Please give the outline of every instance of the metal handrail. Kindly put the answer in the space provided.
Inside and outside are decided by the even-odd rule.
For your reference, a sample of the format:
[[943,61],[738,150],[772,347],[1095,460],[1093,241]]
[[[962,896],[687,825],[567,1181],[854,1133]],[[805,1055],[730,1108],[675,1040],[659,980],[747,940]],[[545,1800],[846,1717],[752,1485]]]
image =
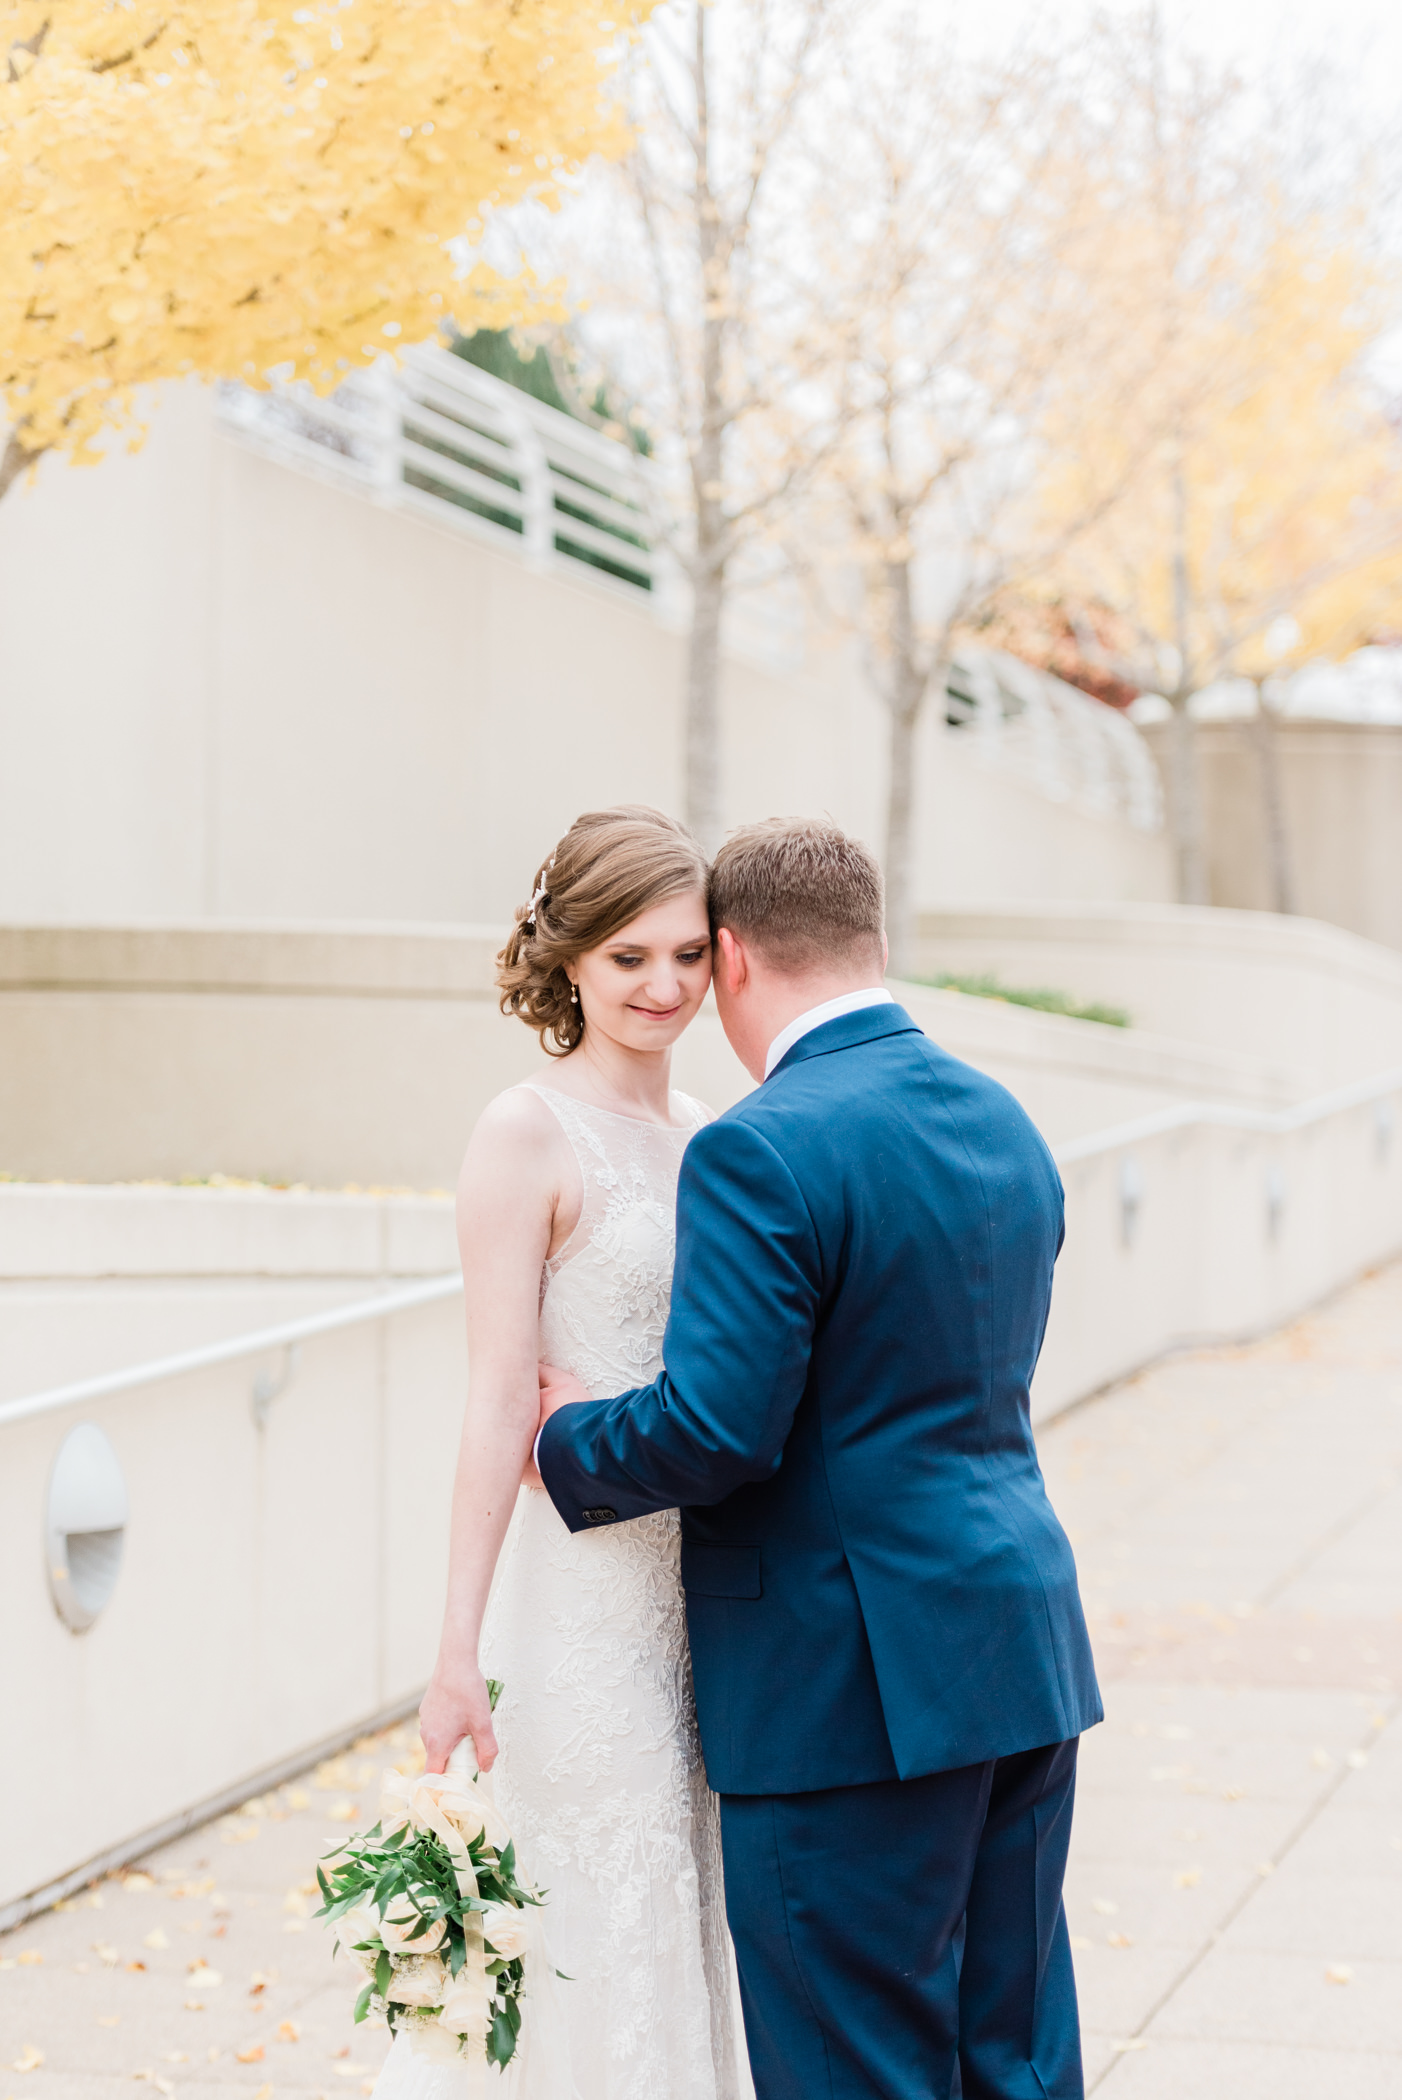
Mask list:
[[178,1354],[27,1396],[0,1405],[0,1427],[18,1420],[278,1348],[295,1346],[303,1340],[381,1318],[457,1294],[462,1288],[461,1273],[453,1272],[324,1312],[237,1336]]
[[[278,1348],[453,1296],[462,1290],[461,1274],[453,1272],[321,1313],[0,1404],[0,1426],[54,1410]],[[1285,1135],[1402,1090],[1401,1066],[1280,1111],[1255,1111],[1221,1103],[1193,1102],[1178,1104],[1050,1149],[1059,1168],[1074,1164],[1174,1131],[1198,1126],[1225,1127],[1264,1135]]]
[[1373,1077],[1313,1098],[1283,1111],[1259,1111],[1213,1102],[1186,1102],[1152,1112],[1142,1117],[1050,1148],[1058,1166],[1074,1164],[1168,1132],[1199,1125],[1234,1128],[1257,1134],[1284,1135],[1402,1090],[1402,1067],[1396,1067]]

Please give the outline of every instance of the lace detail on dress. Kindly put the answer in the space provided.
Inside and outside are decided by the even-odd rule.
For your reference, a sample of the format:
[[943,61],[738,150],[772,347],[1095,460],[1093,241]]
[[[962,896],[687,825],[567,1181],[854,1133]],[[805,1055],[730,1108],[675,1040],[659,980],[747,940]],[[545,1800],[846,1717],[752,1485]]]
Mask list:
[[[572,1536],[544,1493],[525,1491],[513,1518],[482,1636],[482,1666],[506,1685],[497,1713],[496,1796],[514,1832],[524,1867],[550,1892],[543,1920],[553,1964],[573,1980],[562,1986],[577,2100],[736,2100],[740,2092],[729,1948],[724,1920],[718,1806],[707,1786],[697,1735],[679,1566],[679,1519],[675,1510]],[[582,1170],[583,1202],[579,1224],[542,1278],[541,1351],[602,1397],[648,1382],[658,1371],[670,1297],[676,1180],[686,1142],[708,1112],[680,1096],[686,1127],[666,1128],[603,1112],[543,1086],[534,1088],[558,1117]],[[538,2090],[526,2062],[519,2085],[503,2081],[504,2100],[565,2100],[558,2090]]]

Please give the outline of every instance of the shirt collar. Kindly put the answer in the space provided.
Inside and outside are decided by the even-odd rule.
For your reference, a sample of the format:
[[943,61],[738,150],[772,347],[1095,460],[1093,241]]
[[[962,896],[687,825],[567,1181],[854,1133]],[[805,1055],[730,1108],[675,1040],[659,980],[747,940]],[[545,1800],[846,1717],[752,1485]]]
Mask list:
[[893,995],[883,987],[871,987],[841,995],[812,1008],[796,1017],[772,1040],[767,1052],[764,1076],[766,1080],[795,1043],[814,1029],[831,1020],[883,1003],[892,1003]]

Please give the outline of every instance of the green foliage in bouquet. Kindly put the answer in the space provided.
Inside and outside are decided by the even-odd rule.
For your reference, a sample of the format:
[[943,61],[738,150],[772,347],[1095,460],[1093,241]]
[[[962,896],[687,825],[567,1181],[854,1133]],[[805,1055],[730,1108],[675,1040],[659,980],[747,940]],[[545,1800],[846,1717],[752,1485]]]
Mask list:
[[[403,1784],[404,1820],[385,1832],[383,1815],[371,1828],[325,1856],[316,1874],[324,1900],[316,1915],[339,1928],[338,1941],[362,1964],[369,1977],[356,2002],[354,2018],[362,2021],[371,2010],[383,2011],[393,2033],[406,2024],[412,2038],[426,2040],[430,2025],[440,2051],[484,2046],[487,2060],[503,2068],[517,2050],[525,1975],[525,1908],[541,1903],[541,1894],[518,1881],[514,1844],[482,1808],[470,1780],[426,1777]],[[501,1686],[493,1681],[489,1687],[494,1708]]]

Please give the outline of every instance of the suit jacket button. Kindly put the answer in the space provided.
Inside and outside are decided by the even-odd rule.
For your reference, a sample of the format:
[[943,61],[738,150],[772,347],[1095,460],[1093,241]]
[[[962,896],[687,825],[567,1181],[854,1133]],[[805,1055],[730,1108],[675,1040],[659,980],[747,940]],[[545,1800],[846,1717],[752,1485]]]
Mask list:
[[586,1509],[582,1512],[585,1521],[592,1524],[610,1523],[617,1520],[617,1513],[613,1508],[605,1507]]

